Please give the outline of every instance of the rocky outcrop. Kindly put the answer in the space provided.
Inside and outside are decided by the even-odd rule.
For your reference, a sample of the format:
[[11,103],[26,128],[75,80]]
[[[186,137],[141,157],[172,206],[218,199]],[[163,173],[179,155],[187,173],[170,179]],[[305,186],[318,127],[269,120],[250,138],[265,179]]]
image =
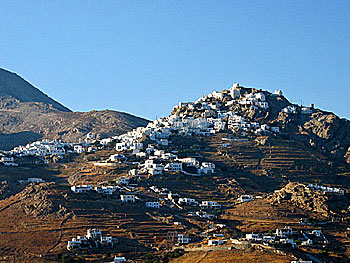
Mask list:
[[288,183],[285,187],[274,193],[268,200],[273,203],[277,203],[288,202],[298,207],[311,212],[317,213],[325,217],[328,217],[334,214],[334,212],[330,210],[329,205],[328,207],[329,196],[326,195],[318,191],[314,191],[310,189],[305,185],[300,183]]
[[349,147],[344,157],[346,161],[346,162],[350,164],[350,147]]
[[340,127],[340,118],[333,114],[323,114],[322,112],[318,112],[318,113],[313,114],[311,119],[310,120],[310,121],[304,123],[303,127],[305,130],[310,132],[319,138],[328,140],[333,138]]
[[27,186],[24,190],[16,195],[16,198],[21,201],[21,207],[26,214],[34,216],[34,217],[43,218],[50,216],[57,218],[62,218],[68,213],[68,209],[64,205],[64,198],[62,197],[62,193],[55,189],[55,183],[42,183],[40,184],[31,184]]

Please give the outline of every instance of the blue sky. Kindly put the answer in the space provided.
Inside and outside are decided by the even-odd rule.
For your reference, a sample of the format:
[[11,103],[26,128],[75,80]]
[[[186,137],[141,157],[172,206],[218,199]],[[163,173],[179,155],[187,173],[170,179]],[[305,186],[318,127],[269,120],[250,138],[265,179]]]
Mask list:
[[319,108],[334,112],[342,117],[350,118],[349,106],[350,90],[350,1],[300,1],[296,0],[288,1],[206,1],[202,0],[118,1],[0,1],[0,66],[17,73],[49,95],[75,111],[87,111],[95,109],[115,109],[151,119],[169,114],[173,106],[182,101],[191,101],[214,90],[229,88],[234,81],[242,85],[270,90],[281,89],[292,102],[314,103]]

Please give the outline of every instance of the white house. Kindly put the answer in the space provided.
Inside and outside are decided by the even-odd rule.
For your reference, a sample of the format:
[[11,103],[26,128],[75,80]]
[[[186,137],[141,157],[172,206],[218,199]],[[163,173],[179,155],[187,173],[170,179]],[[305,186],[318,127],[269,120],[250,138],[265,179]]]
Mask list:
[[115,155],[111,155],[109,158],[109,160],[113,162],[117,162],[126,157],[122,154],[113,154]]
[[102,236],[101,230],[99,229],[88,229],[87,232],[86,238],[91,239],[93,239],[98,238]]
[[255,105],[259,107],[260,108],[264,109],[268,109],[269,107],[269,106],[268,102],[264,101],[258,101],[254,103],[256,104]]
[[41,183],[46,182],[41,178],[29,178],[27,179],[28,183]]
[[135,200],[135,195],[120,195],[120,198],[122,202],[129,202],[134,203],[136,199]]
[[187,244],[189,243],[191,239],[185,236],[187,235],[184,234],[178,234],[177,240],[177,244],[181,245],[182,244]]
[[238,199],[238,201],[242,202],[246,202],[251,201],[253,200],[253,196],[251,195],[241,195]]
[[226,122],[225,122],[221,120],[218,120],[214,122],[214,129],[217,131],[224,130],[226,126]]
[[116,150],[119,151],[124,151],[128,150],[127,143],[123,142],[119,142],[121,143],[116,143]]
[[129,170],[128,174],[132,176],[137,176],[138,174],[138,169],[132,169],[130,170]]
[[145,205],[147,208],[160,208],[160,203],[158,202],[146,202]]
[[199,161],[192,157],[188,157],[184,158],[178,159],[176,160],[179,161],[183,163],[185,163],[192,166],[196,166],[198,169],[199,165]]
[[14,162],[14,158],[13,157],[9,157],[3,156],[1,158],[1,162],[6,163],[6,162],[13,163]]
[[95,187],[94,189],[97,193],[102,194],[112,195],[117,189],[116,186],[104,186],[100,187]]
[[116,180],[117,185],[118,184],[127,185],[129,184],[129,178],[123,177],[124,176],[120,177]]
[[215,164],[213,163],[207,162],[203,162],[202,164],[199,172],[201,173],[210,174],[215,172]]
[[218,202],[214,201],[201,201],[203,202],[199,205],[203,208],[214,209],[221,208],[221,206]]
[[210,95],[215,98],[221,100],[223,99],[223,93],[216,91],[215,91],[210,94]]
[[289,113],[295,114],[297,111],[297,107],[294,105],[290,105],[286,107],[281,110],[281,112],[291,114]]
[[278,127],[271,127],[271,131],[275,133],[279,133],[280,132],[280,128]]
[[245,239],[247,240],[251,240],[256,241],[261,239],[259,236],[259,234],[249,233],[248,235],[247,233]]
[[117,239],[112,237],[113,236],[103,236],[100,229],[88,229],[86,235],[82,236],[78,236],[74,238],[73,237],[71,241],[68,241],[67,248],[69,250],[73,249],[88,248],[92,248],[93,244],[97,248],[101,245],[106,246],[113,247],[115,242],[117,242]]
[[85,152],[85,150],[83,146],[81,145],[74,145],[74,152],[79,154]]
[[239,87],[239,83],[233,83],[232,87],[229,89],[231,97],[233,98],[231,99],[235,99],[240,97],[240,89],[237,87]]
[[71,189],[74,193],[84,193],[90,191],[94,190],[93,189],[93,186],[91,185],[75,185],[77,186],[72,186]]
[[210,220],[214,218],[215,216],[212,214],[210,214],[205,211],[197,211],[195,214],[201,218],[209,219]]
[[181,171],[182,169],[182,163],[174,162],[166,164],[165,169],[164,167],[165,171]]
[[178,203],[181,205],[182,204],[196,206],[198,205],[198,203],[195,199],[189,198],[179,198]]
[[86,139],[91,140],[95,139],[94,138],[94,136],[91,132],[86,135]]
[[313,108],[309,107],[302,107],[301,109],[301,113],[304,114],[312,114],[313,112]]
[[274,93],[274,95],[281,96],[283,96],[283,92],[280,90],[275,90]]
[[293,234],[293,230],[290,228],[278,228],[277,230],[276,228],[275,235],[278,237],[285,237],[289,235]]
[[100,144],[105,146],[106,145],[112,142],[113,140],[113,138],[105,138],[101,140],[100,139]]
[[124,257],[119,257],[115,256],[113,262],[110,263],[119,263],[126,262],[126,258]]

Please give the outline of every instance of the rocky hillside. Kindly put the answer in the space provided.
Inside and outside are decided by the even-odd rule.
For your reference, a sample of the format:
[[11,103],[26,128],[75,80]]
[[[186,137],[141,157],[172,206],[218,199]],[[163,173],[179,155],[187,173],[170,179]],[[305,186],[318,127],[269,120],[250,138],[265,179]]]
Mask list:
[[307,211],[319,214],[324,217],[329,217],[338,215],[345,216],[349,215],[349,205],[342,196],[335,194],[327,194],[321,191],[318,191],[311,189],[304,184],[300,183],[289,183],[284,187],[276,192],[268,199],[273,203],[278,204],[283,202],[287,202],[295,206],[303,209]]
[[[216,117],[218,111],[231,111],[240,116],[244,116],[246,123],[258,123],[261,125],[266,124],[272,127],[278,127],[280,131],[279,135],[285,139],[301,141],[308,146],[314,148],[330,157],[334,160],[347,160],[350,164],[350,121],[339,117],[333,113],[324,111],[313,106],[308,107],[291,103],[282,93],[274,94],[265,90],[236,86],[238,94],[232,104],[232,98],[230,92],[233,88],[219,92],[214,92],[204,96],[194,102],[187,103],[175,107],[172,113],[181,116],[191,116],[195,118],[210,116]],[[238,136],[242,135],[242,130],[237,129],[232,132]],[[246,135],[257,135],[246,131]],[[203,109],[203,102],[209,107]]]
[[0,149],[7,150],[11,149],[16,146],[25,144],[32,141],[43,138],[60,139],[67,141],[77,141],[91,131],[98,136],[105,137],[115,135],[126,132],[138,126],[145,126],[148,122],[147,120],[125,113],[109,110],[85,112],[72,112],[67,108],[47,96],[17,75],[4,70],[0,70]]

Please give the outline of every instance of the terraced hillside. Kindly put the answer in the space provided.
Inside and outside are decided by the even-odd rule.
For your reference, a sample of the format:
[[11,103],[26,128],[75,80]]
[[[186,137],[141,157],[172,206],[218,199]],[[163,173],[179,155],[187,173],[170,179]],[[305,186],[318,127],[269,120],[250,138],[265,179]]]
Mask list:
[[[88,228],[100,228],[104,233],[118,237],[121,243],[114,250],[82,252],[81,256],[92,259],[99,259],[109,253],[119,253],[141,262],[144,255],[152,252],[154,247],[167,247],[165,239],[169,232],[187,233],[195,241],[200,240],[201,234],[208,226],[208,221],[188,215],[192,208],[184,206],[171,209],[166,206],[157,211],[146,209],[141,201],[131,204],[122,204],[119,199],[119,195],[102,196],[94,192],[78,195],[71,192],[70,184],[91,184],[96,185],[101,182],[113,182],[122,176],[130,177],[127,172],[136,166],[131,163],[118,164],[114,167],[100,167],[92,164],[106,159],[115,152],[112,148],[94,153],[65,156],[61,163],[45,165],[32,163],[29,169],[50,183],[31,185],[20,184],[17,180],[25,180],[32,175],[28,173],[29,167],[24,164],[20,167],[0,167],[0,178],[6,181],[6,193],[0,203],[0,256],[20,258],[23,262],[56,260],[60,255],[68,253],[66,249],[67,242],[73,237],[84,234]],[[263,146],[254,140],[242,141],[223,141],[222,138],[227,138],[228,134],[220,134],[214,137],[201,137],[175,138],[171,147],[181,153],[182,148],[192,144],[191,153],[200,160],[214,162],[217,167],[216,174],[196,177],[170,172],[155,176],[141,175],[136,188],[130,190],[138,195],[141,200],[158,199],[157,194],[150,192],[148,187],[155,185],[161,188],[168,188],[171,192],[198,200],[211,200],[219,202],[224,208],[218,218],[212,222],[223,223],[228,227],[225,233],[238,237],[248,232],[273,230],[278,227],[290,226],[297,229],[303,227],[299,225],[300,218],[311,218],[316,216],[296,206],[285,203],[272,204],[267,200],[273,191],[282,187],[290,181],[317,182],[321,176],[317,171],[317,167],[329,165],[326,158],[311,149],[306,149],[300,144],[275,138]],[[345,247],[340,253],[345,255],[347,250],[345,221],[323,228],[332,243],[328,248],[334,259],[339,257],[333,244],[341,244]],[[340,187],[349,191],[347,180],[337,180],[338,177],[349,178],[345,167],[334,166],[331,174],[326,175]],[[252,202],[239,204],[236,199],[245,192],[260,197]],[[270,255],[252,250],[246,254],[253,259],[259,256],[268,259]],[[238,252],[230,252],[230,258],[234,260],[243,256]],[[195,254],[190,253],[182,258],[185,262]],[[278,158],[277,163],[266,160]],[[181,222],[181,225],[173,225],[175,221]],[[228,147],[223,147],[223,143],[230,143]],[[284,262],[285,258],[281,257],[278,262]],[[207,258],[210,263],[212,251]],[[296,169],[295,164],[301,165]]]

